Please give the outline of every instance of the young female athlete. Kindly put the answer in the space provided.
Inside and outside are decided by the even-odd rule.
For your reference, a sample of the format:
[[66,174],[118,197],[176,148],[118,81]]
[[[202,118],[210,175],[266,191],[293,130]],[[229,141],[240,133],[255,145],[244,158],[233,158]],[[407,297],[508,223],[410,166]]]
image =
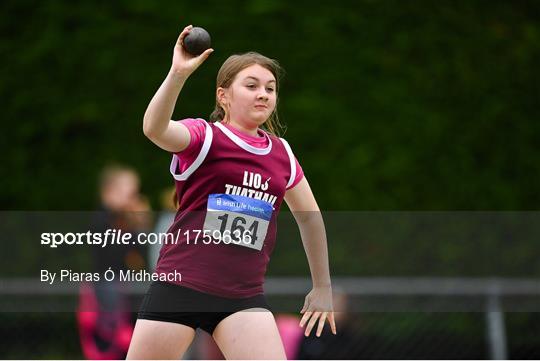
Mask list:
[[230,56],[222,66],[217,77],[216,108],[208,123],[201,119],[170,121],[179,94],[188,77],[206,60],[213,50],[209,49],[199,56],[193,57],[183,49],[183,40],[193,27],[189,26],[182,31],[174,48],[172,66],[165,80],[151,101],[144,117],[144,134],[161,148],[173,153],[171,172],[175,178],[179,208],[169,232],[181,239],[176,243],[165,243],[161,249],[156,271],[160,276],[181,273],[181,279],[165,279],[152,283],[142,303],[128,354],[129,359],[180,358],[191,343],[198,327],[212,335],[225,357],[235,359],[285,359],[285,354],[275,321],[263,294],[264,275],[275,241],[277,214],[284,199],[298,223],[311,272],[313,287],[305,299],[300,327],[306,326],[306,337],[317,324],[316,334],[320,335],[327,318],[334,334],[336,330],[334,318],[325,229],[321,214],[308,183],[286,141],[271,134],[276,127],[276,107],[280,66],[273,60],[256,53]]

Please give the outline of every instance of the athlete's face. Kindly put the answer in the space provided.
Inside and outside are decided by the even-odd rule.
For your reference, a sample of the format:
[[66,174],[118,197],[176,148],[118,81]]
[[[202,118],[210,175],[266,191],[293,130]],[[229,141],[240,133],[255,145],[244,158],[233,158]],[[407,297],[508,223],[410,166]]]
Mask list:
[[237,74],[233,82],[229,88],[218,90],[218,96],[222,105],[224,105],[230,119],[248,126],[260,126],[266,121],[275,109],[277,97],[276,88],[276,80],[271,71],[257,64],[255,64],[244,69]]

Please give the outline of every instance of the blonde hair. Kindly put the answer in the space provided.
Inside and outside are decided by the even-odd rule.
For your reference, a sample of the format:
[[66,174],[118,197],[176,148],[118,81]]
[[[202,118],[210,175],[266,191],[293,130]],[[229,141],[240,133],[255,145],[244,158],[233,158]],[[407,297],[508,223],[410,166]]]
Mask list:
[[[262,55],[256,52],[248,52],[243,54],[238,54],[230,56],[223,64],[218,72],[216,84],[216,88],[229,88],[233,82],[237,74],[244,69],[252,65],[257,64],[265,68],[271,72],[276,79],[276,95],[279,89],[279,83],[283,70],[277,61]],[[277,112],[277,98],[276,105],[272,113],[262,126],[266,131],[276,136],[280,136],[285,131],[285,127],[280,123]],[[209,118],[210,122],[217,122],[225,119],[225,111],[219,102],[216,94],[216,102],[215,107]]]
[[176,191],[176,187],[174,185],[164,189],[160,194],[160,201],[162,209],[168,211],[173,211],[177,210],[177,205],[178,203]]

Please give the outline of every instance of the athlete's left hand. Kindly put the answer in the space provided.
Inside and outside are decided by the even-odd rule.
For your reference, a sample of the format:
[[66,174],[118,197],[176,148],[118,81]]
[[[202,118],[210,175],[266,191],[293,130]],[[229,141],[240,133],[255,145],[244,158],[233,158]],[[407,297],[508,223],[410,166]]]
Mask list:
[[305,333],[305,337],[309,336],[318,319],[318,325],[316,335],[319,338],[321,334],[327,317],[332,331],[333,335],[337,334],[334,316],[332,296],[332,289],[329,285],[324,287],[315,287],[306,295],[304,306],[300,312],[303,316],[300,322],[300,327],[304,327],[307,322]]

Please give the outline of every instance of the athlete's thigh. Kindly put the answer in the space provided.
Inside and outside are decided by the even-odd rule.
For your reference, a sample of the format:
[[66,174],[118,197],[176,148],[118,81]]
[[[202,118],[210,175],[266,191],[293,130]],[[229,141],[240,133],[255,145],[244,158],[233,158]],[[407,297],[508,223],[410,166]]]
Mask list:
[[262,309],[252,309],[234,313],[221,321],[217,326],[213,333],[213,337],[224,355],[228,359],[286,359],[283,346],[273,314],[269,311],[261,308]]
[[195,330],[188,326],[176,323],[149,320],[145,319],[138,319],[136,323],[127,356],[127,359],[180,359],[191,343],[195,334]]

